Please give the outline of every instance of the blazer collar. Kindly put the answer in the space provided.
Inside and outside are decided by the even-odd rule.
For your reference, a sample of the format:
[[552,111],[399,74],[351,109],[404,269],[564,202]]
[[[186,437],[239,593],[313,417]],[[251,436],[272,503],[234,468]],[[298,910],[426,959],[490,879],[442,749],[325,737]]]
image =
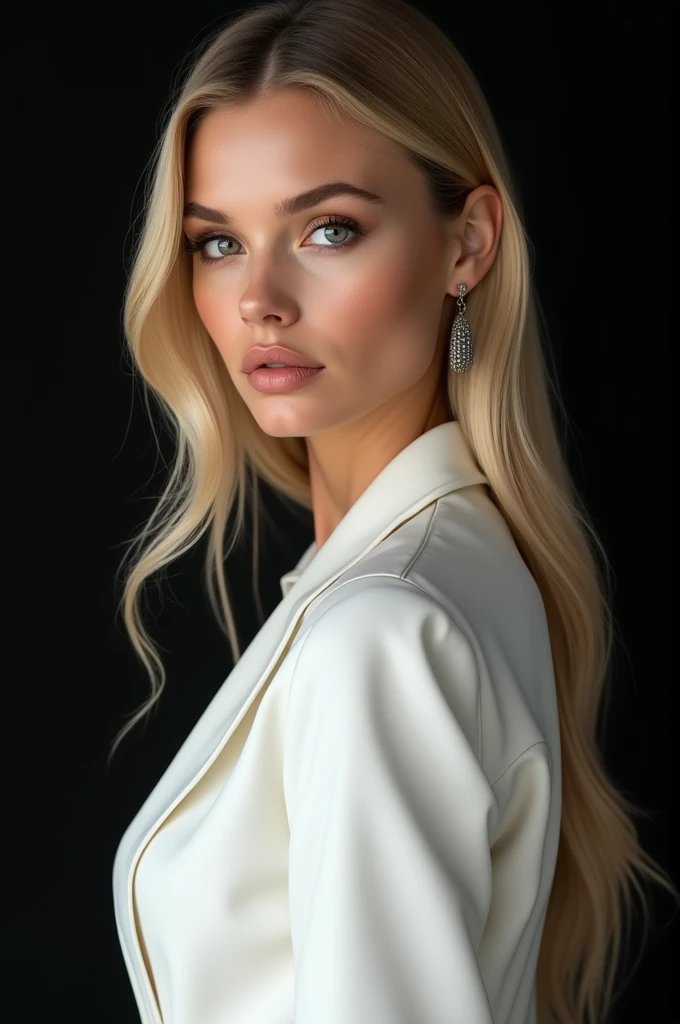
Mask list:
[[445,493],[474,483],[489,483],[480,471],[458,421],[450,421],[431,429],[417,438],[399,453],[377,476],[349,510],[318,552],[315,541],[308,547],[294,568],[279,579],[284,599],[294,590],[301,579],[305,590],[315,589],[322,580],[340,575],[337,570],[340,566],[342,573],[400,524]]

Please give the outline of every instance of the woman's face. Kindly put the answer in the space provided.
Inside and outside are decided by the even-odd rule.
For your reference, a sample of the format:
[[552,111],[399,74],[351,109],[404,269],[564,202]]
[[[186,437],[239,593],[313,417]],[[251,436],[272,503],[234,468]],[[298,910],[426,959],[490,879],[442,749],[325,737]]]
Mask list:
[[[454,298],[447,294],[451,271],[451,245],[429,208],[424,175],[385,138],[370,128],[334,119],[306,94],[289,92],[257,100],[233,110],[211,110],[198,125],[187,153],[184,232],[190,243],[207,231],[219,236],[201,246],[210,263],[193,252],[193,293],[198,314],[218,349],[237,390],[263,430],[273,436],[314,436],[362,419],[367,426],[387,413],[392,420],[426,408],[441,385],[444,364],[441,342]],[[301,388],[275,393],[255,390],[242,369],[243,358],[253,345],[290,347],[325,368]],[[284,199],[335,182],[345,182],[380,197],[373,201],[353,195],[337,195],[277,217],[275,207]],[[327,218],[352,219],[357,225],[322,225]],[[188,205],[197,204],[214,212],[208,214]]]

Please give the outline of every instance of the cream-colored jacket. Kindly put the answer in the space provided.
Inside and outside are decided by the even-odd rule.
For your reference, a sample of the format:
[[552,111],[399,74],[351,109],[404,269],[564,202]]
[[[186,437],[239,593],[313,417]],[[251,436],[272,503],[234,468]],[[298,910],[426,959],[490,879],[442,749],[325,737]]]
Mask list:
[[281,578],[283,598],[241,657],[122,836],[113,867],[114,906],[120,942],[143,1024],[536,1024],[534,975],[557,853],[561,810],[559,729],[550,643],[543,601],[476,464],[458,422],[451,421],[428,431],[395,456],[355,503],[319,551],[313,543],[293,571]]

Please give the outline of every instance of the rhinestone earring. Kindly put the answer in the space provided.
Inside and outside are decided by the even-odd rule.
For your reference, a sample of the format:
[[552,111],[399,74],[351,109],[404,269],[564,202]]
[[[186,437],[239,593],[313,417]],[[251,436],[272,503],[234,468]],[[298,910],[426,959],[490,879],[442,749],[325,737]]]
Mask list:
[[450,338],[449,364],[452,371],[461,373],[467,371],[472,364],[473,349],[470,326],[465,316],[466,305],[463,297],[466,291],[466,286],[463,282],[457,285],[459,296],[457,301],[458,311],[453,323]]

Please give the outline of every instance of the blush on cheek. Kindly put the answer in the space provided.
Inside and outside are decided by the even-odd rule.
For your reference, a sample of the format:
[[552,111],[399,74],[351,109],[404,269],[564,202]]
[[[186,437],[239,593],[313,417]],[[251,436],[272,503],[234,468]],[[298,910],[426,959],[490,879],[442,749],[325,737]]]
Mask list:
[[344,319],[355,327],[376,325],[390,319],[399,303],[398,290],[392,277],[386,273],[364,275],[361,281],[356,283],[350,294],[346,294],[342,299]]
[[343,326],[348,332],[348,337],[366,337],[367,333],[377,333],[384,335],[395,322],[399,322],[404,315],[408,315],[408,307],[414,300],[413,293],[414,289],[413,270],[391,264],[372,273],[368,272],[363,275],[361,281],[355,282],[351,292],[345,293],[340,301],[341,307],[338,314],[342,317]]

